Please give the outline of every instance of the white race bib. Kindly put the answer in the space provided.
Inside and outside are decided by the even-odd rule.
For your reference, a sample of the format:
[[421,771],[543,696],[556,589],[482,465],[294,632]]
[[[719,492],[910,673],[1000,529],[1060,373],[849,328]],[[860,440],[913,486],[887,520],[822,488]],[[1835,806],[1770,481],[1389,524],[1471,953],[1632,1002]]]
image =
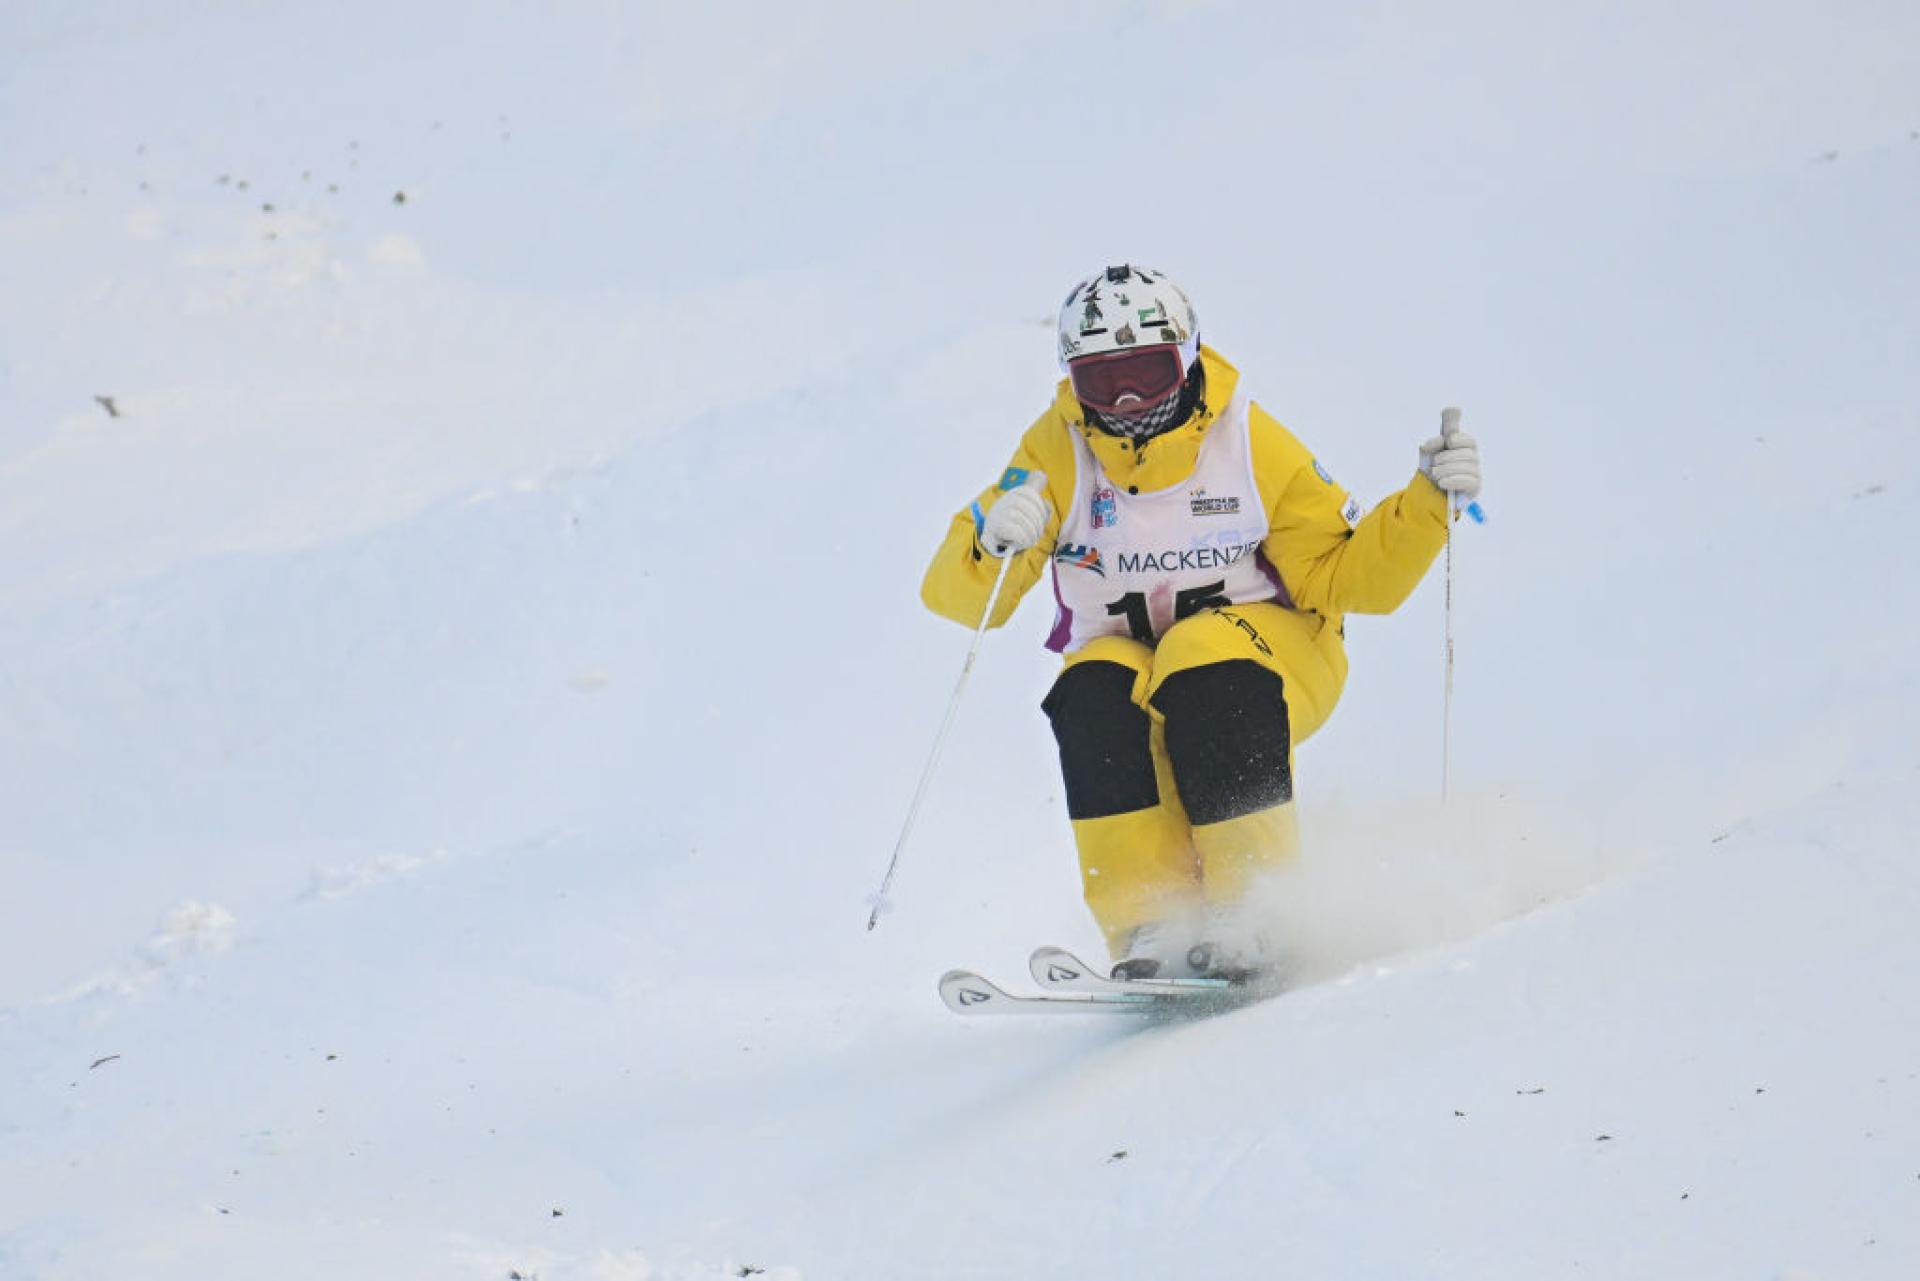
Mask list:
[[1077,476],[1072,508],[1063,517],[1052,560],[1058,614],[1046,646],[1057,652],[1073,652],[1097,636],[1121,635],[1153,644],[1177,621],[1210,606],[1286,599],[1280,579],[1258,550],[1269,532],[1266,508],[1253,476],[1248,401],[1236,395],[1202,442],[1193,474],[1179,484],[1154,493],[1130,494],[1110,480],[1085,440],[1073,433]]

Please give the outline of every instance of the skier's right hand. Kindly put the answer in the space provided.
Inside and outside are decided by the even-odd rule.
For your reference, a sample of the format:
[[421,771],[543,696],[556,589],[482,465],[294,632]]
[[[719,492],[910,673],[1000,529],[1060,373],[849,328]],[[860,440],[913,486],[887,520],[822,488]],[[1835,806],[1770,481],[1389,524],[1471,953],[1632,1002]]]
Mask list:
[[1002,494],[985,514],[979,535],[980,545],[991,555],[1002,558],[1026,550],[1036,544],[1044,534],[1051,509],[1045,495],[1046,475],[1038,469],[1029,473],[1020,487]]

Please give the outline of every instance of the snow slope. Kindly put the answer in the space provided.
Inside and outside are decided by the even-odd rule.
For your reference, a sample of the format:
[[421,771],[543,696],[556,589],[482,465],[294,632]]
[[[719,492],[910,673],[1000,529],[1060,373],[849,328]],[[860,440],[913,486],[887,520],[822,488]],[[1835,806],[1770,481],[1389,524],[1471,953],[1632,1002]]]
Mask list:
[[[428,1277],[599,1281],[1034,1276],[1909,1277],[1920,1258],[1920,1036],[1914,1015],[1919,682],[1908,546],[1920,484],[1920,19],[1900,6],[1324,8],[1243,3],[1013,6],[327,6],[101,0],[0,14],[0,1075],[0,1278]],[[1309,856],[1274,897],[1310,982],[1280,1001],[1185,1027],[958,1022],[932,994],[951,964],[1014,977],[1035,942],[1091,948],[1043,720],[1045,602],[989,638],[882,928],[860,929],[967,640],[914,600],[924,556],[1049,392],[1051,309],[1077,274],[1127,256],[1175,271],[1259,396],[1365,498],[1402,484],[1441,404],[1459,403],[1485,446],[1493,523],[1456,544],[1455,801],[1439,807],[1441,590],[1437,575],[1398,616],[1351,623],[1354,678],[1339,716],[1300,756]]]

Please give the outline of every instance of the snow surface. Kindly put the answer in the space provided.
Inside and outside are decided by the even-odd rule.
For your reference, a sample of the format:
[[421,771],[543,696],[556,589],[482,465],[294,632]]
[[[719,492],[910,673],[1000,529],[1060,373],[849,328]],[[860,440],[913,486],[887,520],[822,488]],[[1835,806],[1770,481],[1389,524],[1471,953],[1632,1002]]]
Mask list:
[[[1920,1273],[1919,686],[1912,550],[1920,472],[1920,11],[1907,4],[1325,6],[1210,3],[274,5],[223,0],[89,0],[0,11],[0,1265],[4,1281],[351,1277],[566,1281],[1011,1277],[1906,1278]],[[967,642],[914,598],[924,557],[1050,392],[1050,313],[1071,280],[1113,258],[1172,270],[1260,397],[1366,500],[1402,485],[1441,405],[1459,403],[1485,450],[1492,523],[1457,540],[1453,803],[1440,807],[1441,582],[1389,619],[1353,619],[1349,695],[1299,762],[1309,857],[1272,895],[1310,981],[1282,1000],[1185,1027],[953,1019],[933,991],[956,963],[1014,980],[1034,943],[1092,949],[1043,718],[1045,602],[988,639],[882,927],[861,928]]]

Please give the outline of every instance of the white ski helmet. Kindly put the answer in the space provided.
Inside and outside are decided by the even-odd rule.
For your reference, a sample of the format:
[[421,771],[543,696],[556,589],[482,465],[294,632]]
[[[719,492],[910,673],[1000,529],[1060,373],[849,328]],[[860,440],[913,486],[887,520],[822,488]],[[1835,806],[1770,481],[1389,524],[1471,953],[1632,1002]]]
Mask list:
[[1063,372],[1076,359],[1149,345],[1174,344],[1180,349],[1182,369],[1190,367],[1199,350],[1197,315],[1184,292],[1162,272],[1128,264],[1109,267],[1077,284],[1062,305],[1057,325],[1058,355]]

